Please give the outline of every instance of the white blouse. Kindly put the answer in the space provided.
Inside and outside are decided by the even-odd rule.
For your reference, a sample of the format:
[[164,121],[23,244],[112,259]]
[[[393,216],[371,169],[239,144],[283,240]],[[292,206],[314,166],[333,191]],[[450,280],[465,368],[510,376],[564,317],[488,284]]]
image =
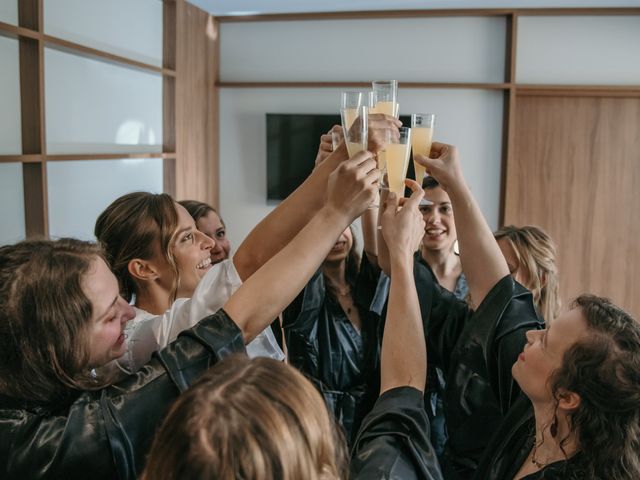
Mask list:
[[[200,281],[191,298],[178,298],[163,315],[155,315],[135,307],[136,317],[128,323],[125,329],[127,352],[117,360],[119,366],[129,372],[135,372],[150,360],[153,353],[176,339],[180,332],[193,326],[201,319],[218,311],[238,288],[242,283],[232,260],[224,260],[211,268]],[[278,345],[270,327],[268,327],[246,346],[247,354],[251,357],[263,356],[283,360],[284,354]]]

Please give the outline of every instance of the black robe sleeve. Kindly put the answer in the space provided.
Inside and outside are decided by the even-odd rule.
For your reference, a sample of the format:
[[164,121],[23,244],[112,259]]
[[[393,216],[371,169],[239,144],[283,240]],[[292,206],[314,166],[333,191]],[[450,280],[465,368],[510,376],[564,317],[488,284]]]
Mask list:
[[350,466],[352,479],[404,479],[441,480],[442,476],[436,456],[429,439],[429,422],[424,408],[422,392],[410,387],[399,387],[386,392],[379,397],[372,411],[365,417],[354,445]]
[[192,328],[181,333],[177,339],[164,349],[154,354],[154,358],[140,370],[121,381],[98,391],[84,392],[70,405],[53,409],[27,405],[21,401],[4,397],[0,399],[0,479],[58,479],[62,478],[123,479],[135,479],[141,473],[153,436],[174,400],[203,373],[220,359],[233,352],[245,352],[242,332],[224,311],[220,311],[205,318]]

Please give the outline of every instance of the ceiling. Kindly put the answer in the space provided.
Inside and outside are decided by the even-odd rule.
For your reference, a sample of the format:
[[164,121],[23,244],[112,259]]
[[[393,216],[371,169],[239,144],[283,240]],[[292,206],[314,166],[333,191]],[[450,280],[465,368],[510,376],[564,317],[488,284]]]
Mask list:
[[195,0],[187,0],[191,3],[215,16],[248,15],[284,13],[325,12],[384,10],[429,9],[453,9],[510,8],[562,8],[613,7],[640,7],[640,0],[346,0]]

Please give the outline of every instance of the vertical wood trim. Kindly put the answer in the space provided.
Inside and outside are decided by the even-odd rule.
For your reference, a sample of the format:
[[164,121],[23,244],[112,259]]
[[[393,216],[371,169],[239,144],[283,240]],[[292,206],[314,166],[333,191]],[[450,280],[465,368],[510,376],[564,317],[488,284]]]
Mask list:
[[163,164],[163,192],[168,194],[175,198],[176,194],[176,158],[166,158],[162,160]]
[[219,212],[220,208],[220,191],[219,138],[219,89],[218,85],[220,74],[220,23],[217,18],[211,17],[209,21],[213,29],[211,33],[213,37],[213,56],[211,80],[206,87],[212,91],[212,102],[209,111],[209,126],[208,130],[211,134],[211,140],[208,144],[209,150],[209,156],[211,163],[211,203]]
[[23,180],[25,223],[25,232],[27,238],[48,236],[46,185],[46,161],[36,163],[22,163]]
[[[176,152],[176,93],[177,77],[163,76],[163,97],[162,101],[163,115],[163,152]],[[177,12],[178,6],[175,0],[164,0],[163,5],[163,68],[175,71],[177,48],[176,44]],[[163,161],[163,192],[176,196],[176,166],[179,158],[165,159]]]
[[40,155],[38,162],[22,164],[25,224],[26,237],[47,236],[49,231],[48,219],[47,179],[45,122],[44,55],[44,45],[41,34],[43,33],[43,0],[18,0],[19,27],[32,29],[40,34],[38,39],[19,37],[19,44],[21,120],[22,144],[22,153]]
[[217,140],[219,135],[217,121],[218,100],[215,82],[217,67],[216,63],[218,35],[217,22],[212,16],[187,2],[181,0],[177,2],[176,51],[176,147],[177,157],[176,180],[176,198],[201,200],[217,208],[218,204],[218,181]]
[[508,181],[508,170],[514,148],[515,130],[516,86],[515,88],[516,72],[517,30],[518,22],[518,18],[517,14],[513,13],[507,16],[505,63],[505,82],[510,83],[510,88],[504,93],[503,114],[502,156],[501,163],[500,195],[499,218],[499,226],[503,226],[505,222],[505,213],[507,200],[506,196]]

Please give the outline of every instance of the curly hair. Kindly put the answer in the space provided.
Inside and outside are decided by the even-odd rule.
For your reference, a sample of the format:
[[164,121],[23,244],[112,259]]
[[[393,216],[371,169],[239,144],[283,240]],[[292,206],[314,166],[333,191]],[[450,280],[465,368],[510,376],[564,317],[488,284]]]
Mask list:
[[186,392],[174,404],[154,440],[141,480],[216,479],[292,480],[297,479],[324,480],[345,478],[346,461],[343,438],[333,424],[322,398],[310,382],[299,372],[286,364],[267,358],[251,358],[238,354],[229,357],[217,364]]
[[539,227],[527,225],[520,227],[509,225],[497,230],[494,234],[496,240],[505,239],[512,247],[519,265],[523,268],[527,280],[524,286],[532,292],[536,306],[547,323],[552,322],[559,312],[561,305],[559,293],[559,285],[556,248],[553,241],[547,233]]
[[581,398],[580,406],[570,417],[571,432],[575,434],[582,452],[580,466],[581,478],[628,480],[640,478],[640,389],[640,327],[634,318],[607,299],[591,295],[582,295],[575,300],[571,307],[580,310],[587,324],[589,335],[565,352],[561,368],[556,371],[551,379],[552,391],[557,401],[561,390],[576,392]]

